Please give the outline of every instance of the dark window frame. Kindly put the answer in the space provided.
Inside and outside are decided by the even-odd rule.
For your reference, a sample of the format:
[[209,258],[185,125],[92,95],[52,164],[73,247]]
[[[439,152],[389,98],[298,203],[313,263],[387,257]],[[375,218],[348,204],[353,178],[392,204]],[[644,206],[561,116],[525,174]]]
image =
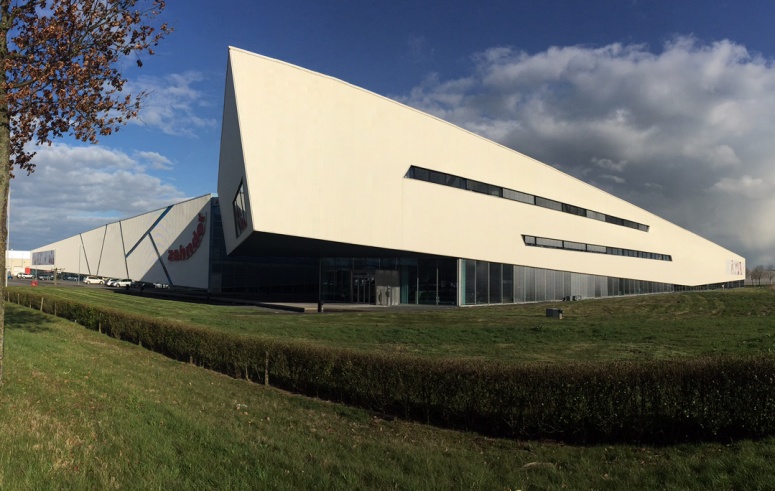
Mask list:
[[649,233],[650,226],[611,215],[605,214],[574,205],[491,184],[412,165],[405,174],[406,178],[467,190],[481,194],[489,195],[536,206],[603,222]]
[[667,254],[657,253],[605,246],[597,244],[590,244],[573,241],[528,235],[522,235],[524,245],[530,247],[538,247],[596,254],[604,254],[608,255],[629,257],[662,261],[672,262],[672,256]]
[[244,180],[240,180],[240,183],[235,194],[232,204],[236,237],[240,237],[243,232],[247,229],[248,224],[247,217],[246,194],[244,188]]

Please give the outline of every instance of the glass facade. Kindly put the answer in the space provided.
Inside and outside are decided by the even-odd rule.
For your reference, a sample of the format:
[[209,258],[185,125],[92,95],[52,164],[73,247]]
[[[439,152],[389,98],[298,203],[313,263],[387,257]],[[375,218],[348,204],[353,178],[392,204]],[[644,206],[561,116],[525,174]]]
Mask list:
[[690,287],[664,283],[570,272],[556,270],[461,259],[460,270],[465,279],[461,283],[461,305],[489,305],[493,304],[572,300],[627,295],[743,287],[743,280]]
[[[216,197],[212,205],[210,276],[210,291],[263,301],[318,302],[318,284],[322,285],[320,293],[324,302],[381,304],[379,278],[393,278],[395,283],[389,285],[401,304],[432,305],[485,305],[564,300],[666,292],[741,287],[742,281],[692,287],[622,278],[594,275],[492,262],[436,256],[366,258],[325,258],[237,257],[226,255],[220,209]],[[565,242],[549,238],[546,247],[564,248]],[[541,238],[525,236],[525,244],[538,246]],[[575,251],[580,250],[579,243],[572,242],[567,249]]]
[[395,271],[399,284],[392,287],[399,290],[400,304],[437,305],[455,305],[457,301],[457,262],[454,258],[434,257],[421,257],[417,258],[322,258],[321,269],[323,284],[322,297],[325,302],[366,303],[372,304],[379,303],[377,276],[377,272]]

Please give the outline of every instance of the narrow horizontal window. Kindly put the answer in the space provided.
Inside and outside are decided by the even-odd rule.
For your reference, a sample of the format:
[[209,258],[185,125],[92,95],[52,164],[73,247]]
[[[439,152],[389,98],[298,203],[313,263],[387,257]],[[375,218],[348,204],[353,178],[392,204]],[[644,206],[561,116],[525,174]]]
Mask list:
[[445,185],[446,181],[446,175],[442,173],[434,171],[429,171],[429,182],[433,182],[432,183]]
[[568,241],[564,241],[563,244],[563,248],[571,250],[587,251],[587,245],[582,243]]
[[542,247],[559,248],[559,249],[563,248],[563,241],[555,239],[544,238],[536,237],[536,245]]
[[590,210],[586,210],[586,216],[589,218],[601,221],[606,221],[606,217],[604,214]]
[[562,211],[562,203],[552,200],[536,196],[535,200],[535,204],[538,206],[555,210]]
[[517,201],[530,204],[535,204],[535,198],[533,195],[516,191],[504,187],[503,192],[503,197],[510,200]]
[[565,203],[499,186],[416,166],[410,166],[404,178],[413,179],[475,192],[503,198],[575,215],[647,232],[649,231],[649,226],[632,221],[590,210],[573,204]]
[[586,209],[576,206],[568,204],[563,203],[562,206],[562,211],[566,213],[582,216],[586,216]]
[[466,189],[472,191],[485,194],[488,194],[488,185],[484,183],[475,180],[467,179],[466,185]]
[[624,220],[620,218],[613,216],[609,215],[605,215],[605,222],[617,225],[624,226]]
[[444,183],[447,186],[465,189],[465,180],[459,177],[447,174],[446,175],[446,179]]
[[591,253],[630,257],[656,260],[673,261],[670,255],[612,247],[595,244],[589,244],[572,241],[566,241],[558,239],[523,235],[523,241],[526,246],[541,247]]
[[425,181],[429,181],[430,179],[430,173],[431,172],[426,169],[420,168],[415,168],[414,176],[413,178],[418,180]]

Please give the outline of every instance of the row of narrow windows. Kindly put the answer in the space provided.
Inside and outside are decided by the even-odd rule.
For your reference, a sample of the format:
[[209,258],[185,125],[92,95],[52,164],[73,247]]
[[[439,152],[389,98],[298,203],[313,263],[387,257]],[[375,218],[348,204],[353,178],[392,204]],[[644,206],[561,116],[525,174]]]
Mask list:
[[581,207],[506,188],[420,167],[411,166],[404,177],[490,195],[584,217],[638,230],[648,232],[649,226],[644,224],[591,210]]
[[668,254],[663,254],[620,248],[555,239],[523,235],[524,244],[528,246],[551,248],[611,255],[641,258],[648,259],[666,261],[672,261],[672,256]]

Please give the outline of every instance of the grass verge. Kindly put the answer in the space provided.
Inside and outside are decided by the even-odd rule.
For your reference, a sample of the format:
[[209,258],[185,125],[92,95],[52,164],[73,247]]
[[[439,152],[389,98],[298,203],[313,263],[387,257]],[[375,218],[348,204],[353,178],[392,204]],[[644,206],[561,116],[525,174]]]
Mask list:
[[[219,306],[163,300],[124,294],[100,288],[48,287],[35,288],[14,286],[10,291],[38,290],[48,297],[69,299],[184,323],[204,326],[237,334],[287,339],[300,339],[325,345],[388,353],[404,353],[435,357],[476,359],[511,362],[547,362],[676,359],[708,355],[775,354],[775,336],[772,331],[775,308],[775,292],[767,287],[612,298],[577,302],[532,304],[500,307],[315,314],[286,314],[250,307]],[[546,307],[563,307],[565,319],[561,320],[545,318]]]
[[521,489],[765,489],[775,487],[775,439],[664,447],[622,445],[580,446],[492,439],[466,433],[441,430],[396,419],[386,420],[362,411],[297,396],[236,380],[175,361],[23,307],[7,304],[6,384],[0,390],[0,489]]

